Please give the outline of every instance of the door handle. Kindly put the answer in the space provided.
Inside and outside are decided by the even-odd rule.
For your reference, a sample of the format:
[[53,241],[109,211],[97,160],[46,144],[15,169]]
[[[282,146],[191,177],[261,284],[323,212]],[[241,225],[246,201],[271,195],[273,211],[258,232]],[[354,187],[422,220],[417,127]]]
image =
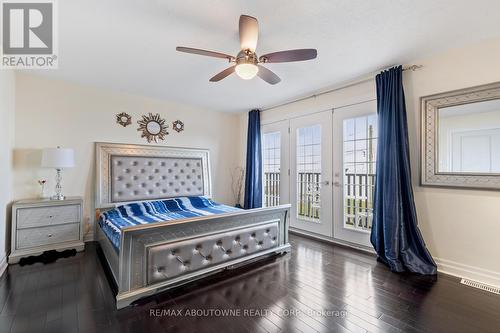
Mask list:
[[331,182],[327,180],[320,183],[323,185],[328,186],[330,183]]
[[336,187],[340,187],[341,185],[339,181],[335,181],[334,183],[333,181],[333,185]]

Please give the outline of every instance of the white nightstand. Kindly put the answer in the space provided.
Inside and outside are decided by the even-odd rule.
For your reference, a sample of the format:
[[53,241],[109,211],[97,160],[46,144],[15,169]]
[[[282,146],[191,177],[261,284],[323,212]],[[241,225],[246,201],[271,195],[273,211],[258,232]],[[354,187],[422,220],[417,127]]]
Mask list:
[[82,216],[82,199],[78,197],[69,197],[64,200],[23,200],[15,202],[12,207],[12,226],[11,253],[8,259],[9,263],[17,263],[23,257],[42,254],[44,251],[55,250],[75,249],[79,251],[84,250]]

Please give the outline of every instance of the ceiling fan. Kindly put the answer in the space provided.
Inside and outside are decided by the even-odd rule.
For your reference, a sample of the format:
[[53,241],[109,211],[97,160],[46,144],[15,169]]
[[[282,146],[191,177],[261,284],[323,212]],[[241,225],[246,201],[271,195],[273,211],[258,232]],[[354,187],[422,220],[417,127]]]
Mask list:
[[258,22],[256,18],[246,15],[241,15],[239,21],[239,34],[241,51],[235,56],[233,56],[222,53],[199,49],[186,47],[176,47],[177,51],[219,58],[227,59],[233,65],[212,77],[210,82],[217,82],[225,78],[234,72],[241,78],[247,80],[251,79],[257,75],[266,82],[273,85],[282,80],[273,72],[260,64],[265,63],[278,63],[309,60],[317,57],[317,49],[298,49],[269,53],[258,57],[255,51],[258,39]]

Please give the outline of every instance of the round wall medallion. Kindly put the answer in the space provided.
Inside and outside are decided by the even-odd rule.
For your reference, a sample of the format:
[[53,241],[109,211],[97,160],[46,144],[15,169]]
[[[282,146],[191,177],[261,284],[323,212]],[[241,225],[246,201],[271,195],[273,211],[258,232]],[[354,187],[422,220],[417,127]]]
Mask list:
[[172,123],[172,125],[173,129],[178,132],[180,132],[184,130],[184,125],[182,121],[178,120],[177,120]]
[[141,137],[146,138],[148,143],[151,142],[158,142],[158,140],[164,140],[165,136],[169,134],[167,131],[168,125],[165,124],[165,120],[161,118],[159,114],[154,114],[150,113],[147,115],[143,115],[141,120],[138,121],[139,126],[138,131],[142,131]]
[[124,112],[123,112],[116,115],[116,122],[124,127],[125,127],[131,124],[131,116],[128,114]]

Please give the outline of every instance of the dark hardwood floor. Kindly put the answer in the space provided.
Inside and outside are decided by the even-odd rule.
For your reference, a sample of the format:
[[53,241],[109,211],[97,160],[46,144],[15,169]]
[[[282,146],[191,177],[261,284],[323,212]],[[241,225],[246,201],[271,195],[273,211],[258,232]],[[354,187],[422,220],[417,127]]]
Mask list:
[[393,274],[371,255],[297,236],[291,236],[292,253],[243,268],[223,273],[214,278],[197,282],[143,301],[139,305],[116,311],[113,294],[97,253],[95,244],[88,244],[85,252],[44,265],[39,263],[28,266],[11,265],[0,280],[0,332],[257,332],[500,332],[500,296],[488,293],[459,284],[458,279],[443,275],[435,278]]

